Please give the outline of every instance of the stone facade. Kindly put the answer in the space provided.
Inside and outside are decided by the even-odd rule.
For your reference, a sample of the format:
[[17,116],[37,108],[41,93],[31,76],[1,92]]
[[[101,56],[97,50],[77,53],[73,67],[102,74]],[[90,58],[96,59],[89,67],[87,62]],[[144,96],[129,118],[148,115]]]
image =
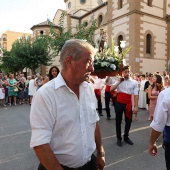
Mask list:
[[[47,21],[40,23],[31,27],[31,29],[33,32],[33,37],[39,36],[42,35],[46,35],[50,36],[50,23],[48,21],[47,19]],[[35,71],[41,73],[41,75],[47,75],[49,71],[50,67],[55,66],[60,67],[59,59],[57,56],[55,59],[54,57],[53,64],[51,66],[47,66],[41,65],[42,66]],[[57,34],[58,32],[59,34],[59,27],[55,25],[53,27]]]
[[[113,37],[116,45],[120,45],[120,35],[126,42],[126,47],[133,46],[129,52],[125,57],[126,61],[131,67],[131,71],[141,73],[151,72],[162,71],[167,69],[167,63],[170,59],[170,0],[102,0],[63,0],[66,4],[66,9],[67,15],[65,18],[64,26],[64,30],[67,30],[67,28],[72,27],[75,33],[75,26],[84,22],[88,23],[87,24],[87,29],[90,25],[92,20],[97,19],[98,28],[95,32],[94,37],[95,42],[99,36],[100,30],[102,28],[107,29],[108,39],[108,44],[111,45],[111,36]],[[53,24],[58,25],[59,20],[62,10],[57,10],[53,20]]]

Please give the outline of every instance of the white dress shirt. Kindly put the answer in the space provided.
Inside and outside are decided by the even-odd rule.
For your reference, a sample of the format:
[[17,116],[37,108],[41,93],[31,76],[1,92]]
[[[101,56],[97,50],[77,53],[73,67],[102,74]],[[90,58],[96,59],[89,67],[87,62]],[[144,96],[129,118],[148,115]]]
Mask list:
[[161,93],[159,93],[156,106],[154,114],[153,120],[150,126],[155,130],[159,132],[163,132],[163,131],[165,127],[166,126],[170,126],[170,88],[166,88],[165,90],[161,91]]
[[[129,94],[132,95],[130,94],[138,95],[138,92],[139,90],[137,82],[134,80],[128,79],[127,81],[126,79],[118,85],[117,89],[117,93],[121,92],[124,93]],[[117,82],[116,80],[115,85]]]
[[30,119],[32,131],[32,135],[30,145],[31,148],[35,147],[40,145],[49,143],[51,147],[59,162],[64,165],[70,167],[74,168],[82,166],[89,161],[90,161],[92,153],[96,150],[95,137],[95,131],[96,123],[99,119],[95,106],[95,96],[93,87],[90,83],[84,82],[80,85],[79,90],[79,100],[76,95],[66,84],[60,72],[57,77],[44,85],[37,91],[33,99],[31,108]]

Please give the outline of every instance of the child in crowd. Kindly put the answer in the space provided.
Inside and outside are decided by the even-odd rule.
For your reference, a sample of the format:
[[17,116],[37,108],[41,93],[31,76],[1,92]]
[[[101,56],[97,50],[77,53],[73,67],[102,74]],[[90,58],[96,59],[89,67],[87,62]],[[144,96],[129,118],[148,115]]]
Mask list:
[[5,90],[3,86],[3,82],[4,81],[0,80],[0,96],[1,104],[2,106],[6,106],[5,103]]

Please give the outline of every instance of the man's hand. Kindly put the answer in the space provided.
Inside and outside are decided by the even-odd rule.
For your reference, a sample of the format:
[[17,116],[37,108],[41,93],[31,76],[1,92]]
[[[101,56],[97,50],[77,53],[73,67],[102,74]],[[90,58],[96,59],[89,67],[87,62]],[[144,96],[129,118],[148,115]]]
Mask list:
[[157,148],[156,145],[152,144],[154,145],[149,145],[148,151],[150,155],[155,156],[156,156],[157,152]]
[[97,156],[97,166],[98,170],[103,170],[105,165],[105,157],[101,157]]
[[136,114],[137,114],[138,110],[138,107],[136,105],[133,110],[133,113]]

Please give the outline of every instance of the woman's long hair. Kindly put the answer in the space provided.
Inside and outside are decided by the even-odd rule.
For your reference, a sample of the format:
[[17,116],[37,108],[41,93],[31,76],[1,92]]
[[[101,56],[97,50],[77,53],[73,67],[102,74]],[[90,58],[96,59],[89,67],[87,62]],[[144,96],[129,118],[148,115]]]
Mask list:
[[49,71],[49,81],[53,79],[54,77],[52,75],[52,69],[56,68],[54,69],[56,69],[58,74],[56,75],[58,75],[60,71],[58,67],[56,66],[52,66]]
[[156,88],[156,90],[160,92],[163,86],[163,84],[162,77],[159,75],[157,74],[153,75],[156,76],[157,79],[155,83],[152,84],[152,90],[155,86]]

